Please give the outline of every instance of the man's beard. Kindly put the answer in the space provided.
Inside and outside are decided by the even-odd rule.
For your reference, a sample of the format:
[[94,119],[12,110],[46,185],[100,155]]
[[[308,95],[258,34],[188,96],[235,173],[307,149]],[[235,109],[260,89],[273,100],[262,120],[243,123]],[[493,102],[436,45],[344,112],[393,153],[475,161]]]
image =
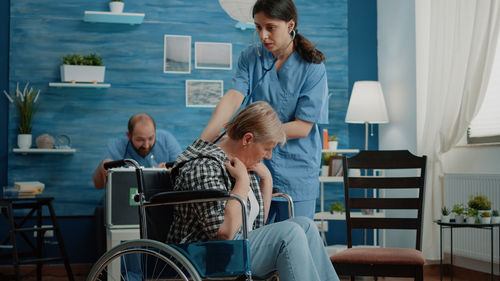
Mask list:
[[148,149],[140,147],[141,148],[137,148],[133,145],[132,145],[134,149],[137,153],[138,154],[142,157],[146,157],[152,150],[154,146],[154,143],[153,146],[152,146]]

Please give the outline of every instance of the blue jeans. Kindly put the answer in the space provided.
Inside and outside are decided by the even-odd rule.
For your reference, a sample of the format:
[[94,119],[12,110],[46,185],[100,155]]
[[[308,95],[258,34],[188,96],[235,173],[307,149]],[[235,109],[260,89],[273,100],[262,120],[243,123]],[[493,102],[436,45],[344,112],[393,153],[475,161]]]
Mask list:
[[[270,208],[268,218],[266,223],[271,223],[275,221],[283,221],[289,218],[288,205],[288,201],[280,201],[272,200]],[[293,201],[295,217],[303,216],[308,218],[313,219],[316,205],[316,200],[304,200],[300,201]]]
[[270,224],[249,232],[248,236],[250,246],[251,266],[252,274],[256,276],[266,276],[272,272],[277,271],[281,281],[303,281],[308,280],[335,281],[339,280],[320,237],[318,230],[314,222],[308,218],[302,217],[296,217],[282,222]]

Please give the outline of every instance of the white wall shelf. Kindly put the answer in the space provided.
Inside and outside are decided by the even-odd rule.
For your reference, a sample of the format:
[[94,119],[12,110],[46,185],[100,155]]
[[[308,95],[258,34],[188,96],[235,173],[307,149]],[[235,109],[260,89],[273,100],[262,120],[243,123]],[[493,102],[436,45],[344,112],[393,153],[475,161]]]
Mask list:
[[333,150],[327,149],[323,149],[322,152],[332,152],[340,154],[346,154],[359,153],[360,150],[358,149],[339,149]]
[[110,23],[129,24],[133,25],[142,23],[145,15],[144,13],[115,13],[100,11],[85,11],[83,20],[86,22],[103,23]]
[[97,84],[91,83],[73,83],[67,82],[69,83],[61,82],[50,82],[49,85],[51,87],[65,87],[84,88],[108,88],[112,85],[108,83],[100,83],[102,84],[95,83]]
[[76,152],[76,149],[48,149],[32,148],[26,149],[14,148],[13,151],[14,153],[29,154],[72,154]]

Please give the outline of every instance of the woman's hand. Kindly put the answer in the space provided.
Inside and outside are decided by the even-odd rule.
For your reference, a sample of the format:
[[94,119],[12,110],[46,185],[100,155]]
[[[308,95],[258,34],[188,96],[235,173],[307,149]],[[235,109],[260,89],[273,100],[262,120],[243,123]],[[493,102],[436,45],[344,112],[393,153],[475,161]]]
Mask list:
[[247,169],[243,162],[236,157],[232,156],[228,156],[229,160],[229,162],[223,162],[231,176],[237,181],[242,180],[246,180],[248,183],[249,181]]
[[265,165],[261,162],[259,162],[251,167],[250,170],[253,171],[259,176],[260,180],[260,187],[262,195],[264,202],[264,219],[267,220],[267,217],[269,210],[271,202],[273,183],[272,176],[269,170],[266,165]]
[[253,171],[258,175],[261,180],[272,180],[272,176],[269,170],[266,165],[261,162],[260,162],[250,167],[250,169],[248,170]]

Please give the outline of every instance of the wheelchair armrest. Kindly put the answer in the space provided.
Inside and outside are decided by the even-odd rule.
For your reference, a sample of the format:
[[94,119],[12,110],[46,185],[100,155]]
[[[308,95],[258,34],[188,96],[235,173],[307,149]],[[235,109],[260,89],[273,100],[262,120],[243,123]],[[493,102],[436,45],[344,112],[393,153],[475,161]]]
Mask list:
[[294,208],[293,201],[290,195],[287,194],[282,192],[277,188],[273,188],[272,197],[282,197],[286,199],[288,203],[288,208],[289,216],[290,218],[294,217]]
[[217,199],[230,198],[229,193],[225,191],[213,190],[208,190],[194,191],[187,190],[183,191],[176,191],[162,192],[155,194],[150,198],[149,203],[154,204],[172,204],[186,202],[199,201],[197,202],[205,201],[209,201]]

